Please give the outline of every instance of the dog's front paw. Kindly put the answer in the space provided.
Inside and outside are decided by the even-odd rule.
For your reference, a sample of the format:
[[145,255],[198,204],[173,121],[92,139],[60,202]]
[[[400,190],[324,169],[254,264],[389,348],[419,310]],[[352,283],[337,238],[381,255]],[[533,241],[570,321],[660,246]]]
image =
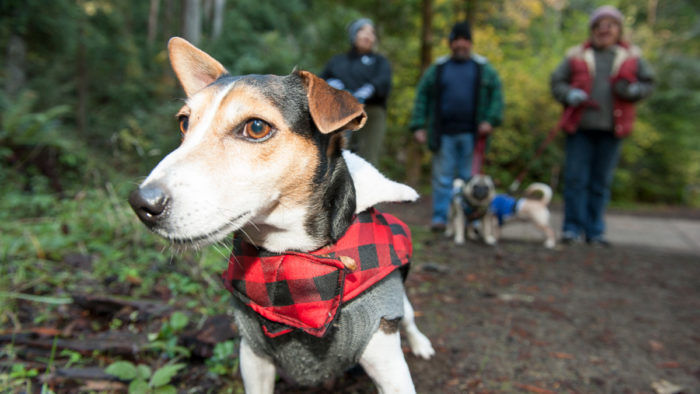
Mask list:
[[489,235],[485,237],[484,240],[486,244],[491,246],[496,245],[497,241],[495,237],[490,235]]
[[556,241],[553,239],[547,239],[544,244],[545,248],[550,249],[551,249],[555,248],[556,244]]
[[462,236],[456,236],[454,239],[455,244],[459,245],[463,245],[465,242],[465,238]]
[[434,350],[430,341],[425,335],[420,332],[415,332],[407,335],[408,339],[409,345],[413,354],[418,357],[425,359],[429,359],[435,354],[435,350]]

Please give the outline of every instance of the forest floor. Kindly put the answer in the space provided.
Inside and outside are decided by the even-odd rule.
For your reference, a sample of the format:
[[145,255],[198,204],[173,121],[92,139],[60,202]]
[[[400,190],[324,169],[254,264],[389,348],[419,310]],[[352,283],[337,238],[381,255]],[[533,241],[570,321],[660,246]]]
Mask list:
[[[412,356],[405,345],[406,356],[418,393],[700,393],[700,254],[693,251],[657,247],[652,243],[615,245],[610,248],[593,248],[584,244],[545,249],[539,240],[506,238],[493,248],[471,240],[461,247],[428,230],[429,206],[425,203],[386,206],[386,210],[404,219],[412,228],[414,239],[414,260],[406,286],[417,315],[417,325],[430,338],[437,353],[429,362]],[[43,384],[57,392],[95,391],[125,392],[127,384],[104,373],[104,367],[117,358],[149,364],[153,370],[166,362],[159,353],[174,353],[187,366],[168,381],[181,392],[240,392],[242,388],[237,370],[228,376],[212,373],[213,362],[228,365],[222,360],[211,362],[213,344],[236,337],[230,316],[190,316],[188,321],[200,323],[181,332],[166,329],[173,311],[186,308],[162,301],[168,296],[161,285],[155,285],[151,299],[125,300],[117,294],[86,295],[56,309],[52,325],[37,323],[32,301],[18,301],[15,314],[22,332],[3,330],[0,334],[0,369],[10,392],[35,391]],[[276,386],[276,393],[372,393],[377,391],[362,370],[357,367],[322,387],[301,390],[280,379]],[[146,348],[154,331],[161,336],[160,349]],[[89,264],[77,255],[64,264],[78,266]],[[51,349],[56,348],[54,366],[46,367],[47,360],[54,360]],[[114,324],[115,316],[132,324]],[[648,218],[648,214],[640,213],[629,217]],[[678,217],[695,217],[696,211]],[[65,362],[72,355],[73,365]],[[31,376],[32,367],[39,372]]]

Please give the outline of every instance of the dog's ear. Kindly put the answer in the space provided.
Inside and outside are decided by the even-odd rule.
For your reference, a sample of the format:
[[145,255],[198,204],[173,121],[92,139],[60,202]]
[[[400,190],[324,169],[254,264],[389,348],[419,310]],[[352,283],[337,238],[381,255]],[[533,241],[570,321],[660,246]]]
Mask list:
[[349,151],[345,150],[343,156],[352,179],[356,196],[355,209],[355,213],[362,212],[368,208],[380,203],[395,202],[409,202],[417,200],[420,197],[414,189],[406,185],[390,180],[383,175],[371,164],[359,156]]
[[335,131],[350,130],[357,130],[363,126],[367,118],[362,105],[348,92],[335,89],[330,86],[322,79],[307,71],[297,71],[296,73],[301,77],[305,86],[309,105],[309,110],[312,118],[321,133],[327,134]]
[[168,48],[170,61],[176,75],[184,89],[188,97],[207,86],[218,79],[222,75],[227,73],[226,69],[216,60],[184,39],[177,37],[172,37],[168,43]]

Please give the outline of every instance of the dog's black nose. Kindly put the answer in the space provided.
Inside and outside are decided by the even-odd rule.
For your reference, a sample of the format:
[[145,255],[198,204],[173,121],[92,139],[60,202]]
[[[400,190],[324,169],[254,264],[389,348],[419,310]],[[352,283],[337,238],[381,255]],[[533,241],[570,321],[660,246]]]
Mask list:
[[485,186],[478,185],[473,188],[473,197],[478,200],[482,200],[489,196],[489,188]]
[[132,208],[143,223],[150,227],[154,227],[162,217],[164,211],[168,204],[169,200],[167,193],[162,188],[157,185],[147,185],[131,192],[128,200]]

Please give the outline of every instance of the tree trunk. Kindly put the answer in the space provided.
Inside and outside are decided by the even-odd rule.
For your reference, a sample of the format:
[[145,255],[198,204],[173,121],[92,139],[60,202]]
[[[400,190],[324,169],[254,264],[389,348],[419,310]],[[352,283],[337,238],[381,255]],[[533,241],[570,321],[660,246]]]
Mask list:
[[658,4],[658,0],[648,0],[647,11],[647,22],[652,29],[656,21],[657,12]]
[[466,19],[470,26],[473,28],[475,21],[478,0],[466,0]]
[[150,5],[148,23],[147,43],[149,47],[153,46],[157,33],[158,21],[158,17],[160,5],[160,0],[150,0]]
[[[421,16],[422,20],[421,35],[420,60],[420,66],[421,74],[431,65],[432,61],[432,0],[421,0]],[[424,149],[422,145],[418,143],[411,137],[410,142],[407,147],[407,156],[409,159],[406,164],[406,177],[407,183],[413,186],[418,186],[421,182],[422,175],[421,171],[424,153]]]
[[78,33],[77,49],[76,58],[76,81],[77,97],[76,120],[76,124],[79,136],[84,137],[88,136],[87,129],[88,128],[87,121],[88,85],[88,68],[86,62],[85,32],[83,26],[80,26]]
[[215,40],[219,38],[222,32],[223,28],[224,17],[225,11],[225,6],[226,0],[214,0],[214,5],[212,23],[212,39]]
[[421,0],[421,10],[422,24],[421,33],[420,66],[421,74],[429,67],[432,62],[432,0]]
[[168,38],[172,36],[180,34],[179,26],[175,27],[177,18],[175,15],[176,0],[164,0],[163,22],[162,26],[163,36]]
[[25,69],[26,51],[26,43],[22,37],[14,33],[10,35],[7,46],[6,59],[6,69],[7,75],[5,88],[9,98],[14,98],[18,92],[22,89],[25,83],[26,75]]
[[198,45],[201,35],[201,17],[200,0],[184,0],[183,7],[183,37],[194,45]]

